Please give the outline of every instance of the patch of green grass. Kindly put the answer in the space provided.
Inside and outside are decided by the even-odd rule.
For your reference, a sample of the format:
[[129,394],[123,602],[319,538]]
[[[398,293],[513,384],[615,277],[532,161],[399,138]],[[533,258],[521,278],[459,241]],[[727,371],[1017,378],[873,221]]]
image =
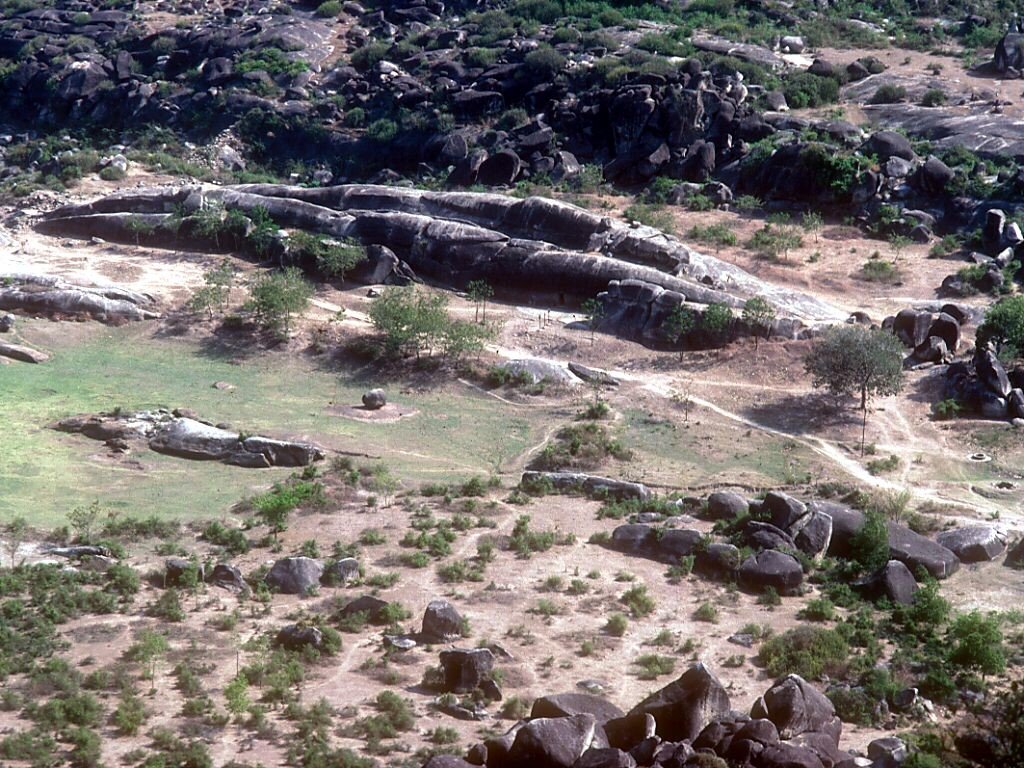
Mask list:
[[[225,422],[251,433],[312,439],[327,448],[378,454],[396,476],[413,481],[450,481],[489,472],[496,458],[514,457],[539,440],[552,415],[542,408],[519,409],[458,385],[401,397],[420,414],[394,423],[365,423],[330,414],[330,403],[358,403],[366,385],[270,351],[233,361],[191,339],[158,339],[153,323],[135,323],[118,328],[22,319],[19,326],[23,339],[51,353],[52,359],[43,365],[11,364],[2,368],[3,391],[0,408],[0,517],[25,516],[35,525],[59,525],[73,507],[98,499],[103,509],[168,518],[218,517],[240,499],[261,492],[292,474],[290,469],[254,470],[164,456],[141,447],[130,456],[140,467],[110,459],[103,445],[79,435],[67,435],[45,428],[52,421],[78,413],[172,407],[190,408],[213,423]],[[232,383],[235,390],[217,390],[212,385],[219,380]]]

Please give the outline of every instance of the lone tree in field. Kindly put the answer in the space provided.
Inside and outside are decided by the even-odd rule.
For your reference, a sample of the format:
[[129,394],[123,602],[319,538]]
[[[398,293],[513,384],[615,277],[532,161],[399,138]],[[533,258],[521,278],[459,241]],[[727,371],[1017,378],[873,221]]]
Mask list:
[[681,346],[683,338],[693,330],[696,324],[696,317],[694,312],[681,303],[672,310],[665,320],[665,327],[666,331],[676,344],[680,344],[679,357],[681,361],[683,357],[683,350]]
[[776,310],[767,300],[761,297],[753,297],[745,302],[742,314],[742,320],[754,330],[755,352],[758,346],[759,338],[758,330],[763,330],[767,340],[770,336],[773,322],[776,316]]
[[805,369],[813,376],[812,385],[816,388],[825,388],[837,396],[859,394],[862,413],[862,455],[864,448],[867,406],[871,396],[896,394],[901,390],[903,381],[903,350],[901,342],[888,331],[867,329],[856,325],[840,325],[828,329],[805,357]]

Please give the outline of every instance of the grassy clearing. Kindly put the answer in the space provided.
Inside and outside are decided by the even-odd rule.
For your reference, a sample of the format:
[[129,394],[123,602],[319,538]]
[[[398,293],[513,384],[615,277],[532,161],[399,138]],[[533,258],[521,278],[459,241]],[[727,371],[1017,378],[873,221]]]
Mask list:
[[[54,358],[44,366],[10,365],[0,368],[3,394],[0,407],[0,519],[19,514],[40,525],[59,524],[72,507],[98,499],[102,506],[128,513],[193,518],[220,516],[238,499],[290,474],[288,470],[246,470],[209,462],[185,461],[141,450],[130,456],[137,464],[109,460],[103,445],[80,436],[64,435],[45,428],[52,421],[70,414],[123,408],[133,410],[164,406],[191,408],[212,422],[225,422],[248,432],[315,440],[329,449],[364,452],[381,458],[397,476],[409,481],[442,480],[486,473],[539,442],[551,415],[543,408],[517,408],[460,386],[394,397],[403,406],[417,409],[420,414],[392,423],[364,423],[328,413],[329,402],[356,404],[368,386],[316,369],[313,363],[276,354],[256,355],[238,364],[206,354],[195,340],[154,338],[152,324],[136,324],[119,328],[25,320],[20,325],[24,338],[51,352]],[[211,386],[218,381],[230,382],[236,389],[224,392]]]
[[810,449],[799,443],[745,428],[704,413],[696,420],[692,414],[688,424],[684,423],[681,414],[672,420],[654,417],[646,411],[631,409],[625,411],[626,429],[620,441],[634,451],[635,457],[633,464],[643,466],[645,481],[675,485],[744,483],[753,486],[774,487],[779,485],[800,484],[825,478],[831,471]]

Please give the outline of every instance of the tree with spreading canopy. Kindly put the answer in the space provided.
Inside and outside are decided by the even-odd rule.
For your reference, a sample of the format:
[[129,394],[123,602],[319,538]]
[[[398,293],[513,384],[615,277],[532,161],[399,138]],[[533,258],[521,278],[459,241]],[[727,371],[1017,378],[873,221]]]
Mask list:
[[866,416],[869,399],[877,395],[892,395],[901,391],[903,380],[903,349],[900,340],[888,331],[866,328],[856,325],[840,325],[829,328],[815,343],[804,359],[806,371],[811,375],[813,388],[825,388],[837,396],[859,395],[862,414],[862,454],[866,429]]

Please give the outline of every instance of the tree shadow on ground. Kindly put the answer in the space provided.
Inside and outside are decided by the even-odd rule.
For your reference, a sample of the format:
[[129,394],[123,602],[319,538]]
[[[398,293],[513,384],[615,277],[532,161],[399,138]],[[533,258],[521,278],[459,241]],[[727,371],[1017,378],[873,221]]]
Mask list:
[[825,433],[830,429],[837,429],[860,425],[861,413],[857,407],[860,403],[852,398],[838,398],[826,393],[788,394],[753,404],[742,411],[742,415],[766,427],[793,434],[801,434],[806,432]]

